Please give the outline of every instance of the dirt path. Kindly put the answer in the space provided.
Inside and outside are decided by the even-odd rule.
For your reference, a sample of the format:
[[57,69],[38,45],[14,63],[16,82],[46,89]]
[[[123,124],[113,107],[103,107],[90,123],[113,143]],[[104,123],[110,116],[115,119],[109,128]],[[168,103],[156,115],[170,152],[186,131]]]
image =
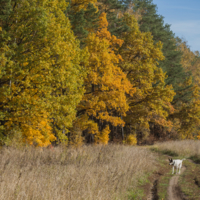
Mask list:
[[[168,189],[167,194],[168,192],[168,200],[183,200],[182,196],[181,198],[181,193],[179,188],[178,186],[178,182],[179,174],[177,175],[176,173],[170,180]],[[184,172],[186,168],[183,166],[181,170],[181,174],[182,173]]]

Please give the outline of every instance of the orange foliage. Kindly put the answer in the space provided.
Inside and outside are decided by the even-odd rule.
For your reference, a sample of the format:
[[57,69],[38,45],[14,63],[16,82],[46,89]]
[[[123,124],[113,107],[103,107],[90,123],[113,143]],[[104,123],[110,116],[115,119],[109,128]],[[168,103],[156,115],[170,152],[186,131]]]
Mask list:
[[[81,118],[82,122],[82,130],[88,129],[86,130],[91,134],[96,134],[95,138],[98,138],[97,141],[103,141],[104,144],[108,140],[109,128],[100,127],[104,122],[108,123],[109,122],[114,126],[120,125],[124,125],[124,121],[118,116],[125,115],[129,107],[127,103],[126,94],[133,92],[132,86],[126,77],[126,75],[117,65],[122,56],[116,55],[114,51],[120,46],[122,45],[123,41],[111,35],[107,29],[108,23],[106,19],[106,14],[102,13],[100,16],[99,28],[96,34],[94,33],[90,33],[87,38],[86,43],[88,50],[90,54],[88,70],[88,75],[85,80],[86,92],[81,102],[78,107],[78,111],[85,110],[84,118]],[[100,132],[101,128],[105,131]]]
[[22,134],[24,138],[23,137],[23,142],[28,143],[28,144],[42,147],[46,147],[51,144],[51,142],[56,140],[56,137],[53,135],[52,130],[52,129],[48,120],[43,118],[38,124],[39,125],[32,124],[30,123],[29,125],[25,124],[22,124],[21,127]]
[[109,139],[109,135],[110,131],[108,124],[102,131],[97,133],[95,136],[95,142],[99,144],[108,144]]

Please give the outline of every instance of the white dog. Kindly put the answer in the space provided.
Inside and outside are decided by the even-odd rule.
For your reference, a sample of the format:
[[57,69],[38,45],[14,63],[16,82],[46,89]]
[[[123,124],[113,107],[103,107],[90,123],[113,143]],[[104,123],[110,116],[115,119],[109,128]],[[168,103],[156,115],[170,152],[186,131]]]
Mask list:
[[186,159],[179,160],[181,159],[173,160],[172,158],[170,159],[169,157],[169,165],[172,165],[173,167],[172,175],[174,172],[174,167],[176,167],[176,175],[179,168],[179,175],[181,170],[182,165],[182,161]]

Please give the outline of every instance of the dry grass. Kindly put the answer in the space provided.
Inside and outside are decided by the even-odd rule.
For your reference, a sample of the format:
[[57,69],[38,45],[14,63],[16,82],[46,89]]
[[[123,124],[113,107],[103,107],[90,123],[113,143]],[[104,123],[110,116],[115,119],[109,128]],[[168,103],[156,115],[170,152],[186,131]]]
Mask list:
[[177,154],[186,157],[196,156],[200,156],[200,141],[198,140],[183,140],[181,141],[171,141],[160,143],[158,143],[154,146],[157,147],[159,150],[164,151],[175,152]]
[[155,157],[148,149],[137,147],[114,145],[108,145],[106,146],[85,146],[78,149],[73,149],[58,147],[52,150],[48,149],[43,150],[31,148],[18,149],[10,148],[2,148],[0,151],[0,199],[12,200],[25,200],[29,199],[34,200],[61,200],[59,199],[68,200],[102,200],[123,199],[127,199],[127,193],[128,189],[134,190],[137,186],[139,178],[144,175],[144,173],[152,171],[154,169]]

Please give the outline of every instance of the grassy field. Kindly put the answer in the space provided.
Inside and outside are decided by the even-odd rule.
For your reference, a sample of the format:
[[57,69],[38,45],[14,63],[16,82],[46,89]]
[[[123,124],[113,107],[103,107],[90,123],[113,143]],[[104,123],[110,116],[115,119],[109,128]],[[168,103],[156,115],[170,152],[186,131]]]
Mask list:
[[0,199],[4,200],[25,200],[29,199],[34,200],[54,200],[66,199],[69,200],[80,200],[94,200],[141,199],[144,194],[142,190],[138,188],[138,184],[141,185],[147,181],[147,177],[155,168],[156,159],[154,153],[145,148],[119,145],[109,145],[105,146],[86,146],[76,149],[70,148],[56,147],[52,149],[26,148],[19,149],[13,148],[0,148]]
[[92,145],[84,146],[80,148],[65,148],[60,146],[51,149],[33,148],[29,147],[23,148],[4,147],[0,149],[0,199],[4,200],[25,200],[29,199],[34,200],[75,200],[146,200],[150,192],[153,192],[155,199],[167,199],[167,190],[169,181],[173,175],[171,173],[171,168],[168,164],[168,157],[179,158],[188,158],[182,163],[186,168],[185,172],[179,176],[179,188],[187,200],[196,200],[200,194],[200,165],[198,164],[200,156],[200,141],[194,141],[186,140],[184,141],[173,141],[161,143],[149,147],[136,147],[120,145],[106,145],[108,146]]
[[157,143],[153,148],[156,150],[157,149],[159,149],[159,151],[170,156],[177,156],[181,157],[190,158],[192,159],[196,157],[196,159],[200,158],[200,141],[198,140],[183,140],[181,141],[170,141],[161,143]]

